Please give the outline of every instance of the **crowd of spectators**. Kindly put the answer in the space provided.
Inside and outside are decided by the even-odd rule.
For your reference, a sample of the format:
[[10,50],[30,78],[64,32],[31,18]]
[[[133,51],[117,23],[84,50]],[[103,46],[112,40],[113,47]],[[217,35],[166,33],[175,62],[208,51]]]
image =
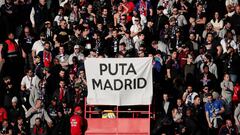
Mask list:
[[[240,90],[239,78],[240,68],[240,8],[238,0],[0,0],[0,77],[1,81],[0,88],[0,135],[43,135],[47,134],[58,135],[82,135],[76,131],[76,122],[84,121],[77,116],[81,115],[84,104],[84,99],[87,95],[87,85],[83,61],[87,58],[118,58],[141,57],[151,57],[153,66],[153,80],[154,92],[152,105],[155,119],[152,126],[152,134],[183,135],[203,135],[207,134],[234,135],[240,133],[240,106],[239,102]],[[85,128],[83,124],[78,127],[80,132]]]

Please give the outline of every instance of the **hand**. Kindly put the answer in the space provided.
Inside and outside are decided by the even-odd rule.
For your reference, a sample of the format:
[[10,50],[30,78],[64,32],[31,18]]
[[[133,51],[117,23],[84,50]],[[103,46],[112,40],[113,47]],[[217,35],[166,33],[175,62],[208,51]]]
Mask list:
[[35,28],[35,24],[32,24],[32,28]]
[[27,57],[26,53],[22,53],[22,57],[25,59]]
[[209,128],[212,128],[212,124],[210,123],[208,123]]
[[5,62],[5,59],[1,57],[0,58],[0,62]]

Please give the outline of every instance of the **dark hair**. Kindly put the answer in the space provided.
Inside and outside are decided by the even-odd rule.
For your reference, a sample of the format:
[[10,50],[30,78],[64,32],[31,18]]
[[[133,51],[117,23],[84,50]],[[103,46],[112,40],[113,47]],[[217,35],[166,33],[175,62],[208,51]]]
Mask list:
[[195,101],[197,98],[200,98],[200,96],[196,95],[194,98]]
[[213,97],[212,93],[207,93],[206,96],[209,97],[209,96]]
[[208,69],[209,67],[209,66],[205,64],[204,63],[203,69],[207,67]]

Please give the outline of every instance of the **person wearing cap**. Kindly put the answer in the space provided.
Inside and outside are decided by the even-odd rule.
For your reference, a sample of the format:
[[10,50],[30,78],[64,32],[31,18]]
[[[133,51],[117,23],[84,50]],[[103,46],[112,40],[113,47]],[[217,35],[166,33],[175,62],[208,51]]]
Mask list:
[[70,119],[70,127],[71,135],[83,135],[83,128],[84,124],[83,122],[84,120],[81,115],[82,115],[82,110],[80,106],[76,106],[74,109],[74,113],[72,117]]
[[78,60],[81,61],[79,60],[84,60],[85,58],[83,53],[81,53],[80,45],[74,45],[74,52],[69,56],[68,61],[69,65],[72,65],[73,63],[73,59],[72,61],[73,57],[77,57]]
[[73,98],[74,96],[73,100],[73,104],[74,106],[79,105],[82,107],[84,107],[84,99],[87,95],[86,90],[84,90],[84,87],[80,84],[82,83],[75,83],[74,87],[75,91],[74,94]]
[[155,18],[154,19],[154,28],[156,32],[158,35],[155,36],[159,37],[160,36],[159,33],[160,35],[160,30],[164,29],[164,25],[169,22],[167,21],[169,20],[167,16],[163,14],[164,7],[163,6],[159,6],[157,9],[157,14]]
[[146,45],[150,45],[152,43],[150,42],[154,40],[156,36],[155,35],[156,32],[154,28],[154,22],[152,18],[149,18],[147,22],[147,24],[144,28],[142,32],[145,34],[143,35],[147,35],[145,39],[145,43]]
[[20,117],[24,118],[25,114],[23,108],[20,106],[18,106],[18,99],[16,96],[12,98],[12,104],[8,111],[8,118],[10,119],[8,119],[12,126],[16,125],[14,124],[17,123],[18,117]]

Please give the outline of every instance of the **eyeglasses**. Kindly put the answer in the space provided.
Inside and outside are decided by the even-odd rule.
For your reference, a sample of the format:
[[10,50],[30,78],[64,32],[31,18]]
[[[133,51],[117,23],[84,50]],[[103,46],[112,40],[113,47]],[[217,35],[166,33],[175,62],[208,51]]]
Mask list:
[[135,20],[137,22],[140,20]]
[[121,18],[121,20],[125,20],[125,18]]

